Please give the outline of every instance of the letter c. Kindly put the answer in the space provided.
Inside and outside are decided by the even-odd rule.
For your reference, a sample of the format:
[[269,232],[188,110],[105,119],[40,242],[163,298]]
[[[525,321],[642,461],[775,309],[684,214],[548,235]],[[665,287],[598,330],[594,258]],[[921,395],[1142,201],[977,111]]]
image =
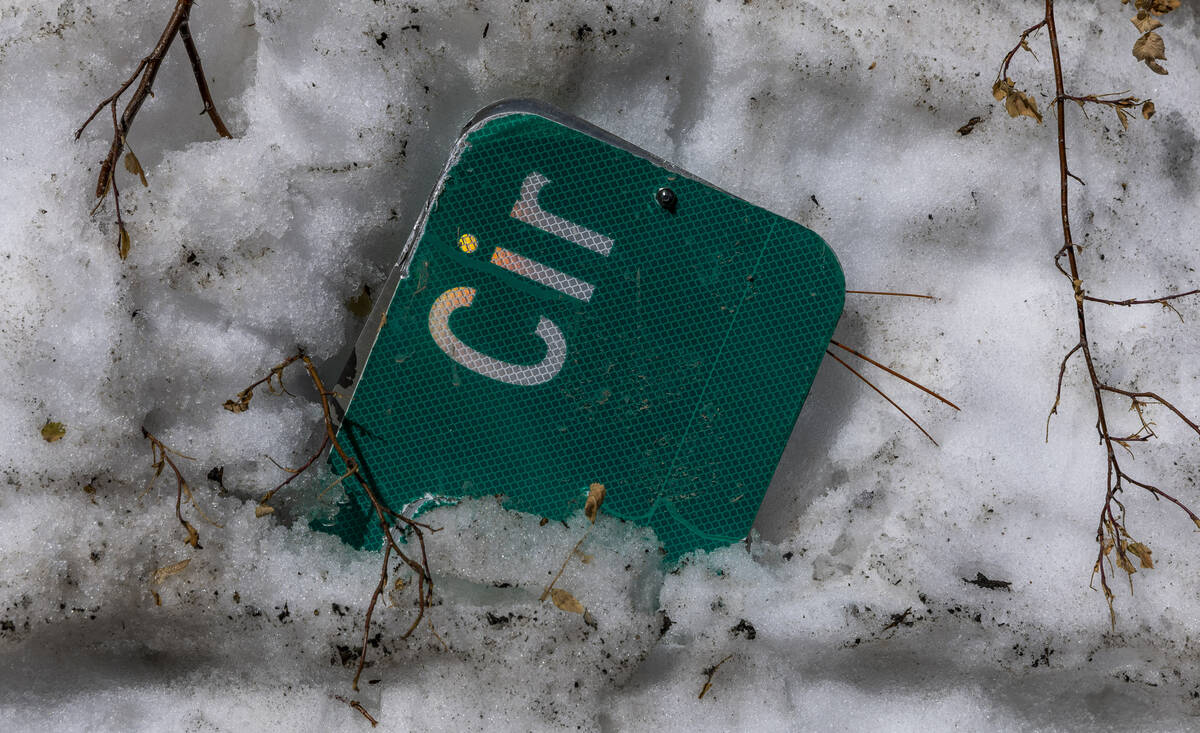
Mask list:
[[444,292],[434,301],[429,314],[428,325],[431,336],[440,349],[454,361],[472,371],[489,378],[513,385],[532,386],[547,382],[554,378],[564,365],[566,353],[566,342],[560,328],[545,316],[541,317],[534,332],[546,345],[546,355],[540,362],[529,365],[515,364],[496,359],[471,348],[454,335],[449,326],[449,317],[456,309],[470,307],[477,291],[474,287],[458,286]]

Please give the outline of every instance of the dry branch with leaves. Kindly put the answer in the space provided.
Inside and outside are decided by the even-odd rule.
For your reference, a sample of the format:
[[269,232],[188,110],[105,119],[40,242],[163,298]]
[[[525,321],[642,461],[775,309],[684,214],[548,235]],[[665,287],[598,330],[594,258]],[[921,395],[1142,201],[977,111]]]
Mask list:
[[[1200,288],[1165,296],[1119,300],[1092,296],[1086,291],[1080,263],[1084,248],[1073,240],[1069,207],[1069,178],[1084,183],[1068,167],[1065,112],[1066,102],[1075,102],[1085,112],[1090,104],[1114,111],[1123,129],[1128,129],[1132,109],[1140,107],[1143,118],[1150,119],[1156,111],[1153,102],[1122,93],[1074,95],[1066,93],[1053,0],[1045,0],[1044,18],[1025,30],[1001,63],[992,92],[998,101],[1003,101],[1011,117],[1028,116],[1042,123],[1035,98],[1018,89],[1008,74],[1013,57],[1022,50],[1033,53],[1027,39],[1044,28],[1047,32],[1055,90],[1053,107],[1057,122],[1057,141],[1062,245],[1053,256],[1054,266],[1069,280],[1075,304],[1078,339],[1060,362],[1055,399],[1047,419],[1047,440],[1050,419],[1057,411],[1061,399],[1063,379],[1070,359],[1078,353],[1082,355],[1096,408],[1096,430],[1105,453],[1107,480],[1096,533],[1099,549],[1092,576],[1098,575],[1114,628],[1116,616],[1108,577],[1114,566],[1126,572],[1132,591],[1133,557],[1144,568],[1154,568],[1151,550],[1144,544],[1133,539],[1127,529],[1125,504],[1120,500],[1126,486],[1139,487],[1157,500],[1164,499],[1176,505],[1200,528],[1200,519],[1185,503],[1152,484],[1134,478],[1125,469],[1118,456],[1118,447],[1133,456],[1132,445],[1157,437],[1146,411],[1152,406],[1162,406],[1200,437],[1200,425],[1157,392],[1116,387],[1098,372],[1087,330],[1088,303],[1125,306],[1157,304],[1181,316],[1172,304],[1174,300],[1200,294]],[[1180,0],[1133,0],[1137,14],[1130,20],[1142,35],[1134,42],[1133,56],[1159,75],[1168,73],[1158,62],[1165,59],[1165,43],[1155,30],[1163,26],[1160,18],[1180,6]],[[1115,425],[1104,397],[1125,397],[1137,419],[1136,429],[1126,434],[1110,426]]]
[[[114,93],[100,102],[73,136],[77,141],[86,128],[106,106],[110,107],[113,129],[113,138],[106,158],[102,161],[95,190],[95,197],[100,200],[93,212],[101,205],[106,194],[111,190],[118,231],[117,250],[122,261],[129,255],[130,238],[123,219],[116,176],[116,163],[125,149],[124,166],[129,173],[137,175],[143,186],[148,186],[146,175],[127,138],[129,131],[136,116],[147,96],[153,96],[153,84],[167,52],[177,36],[182,39],[204,107],[202,112],[208,115],[219,135],[225,138],[232,137],[216,109],[205,77],[199,53],[190,32],[189,18],[193,0],[177,0],[174,10],[157,43],[148,55],[141,59],[133,72]],[[119,118],[117,112],[117,102],[140,75],[140,80]]]
[[[434,532],[438,530],[390,508],[371,484],[357,462],[345,449],[337,435],[337,428],[332,413],[331,399],[334,395],[325,386],[312,360],[301,350],[270,369],[267,375],[252,384],[224,403],[224,408],[235,413],[245,412],[249,408],[255,389],[265,385],[270,392],[288,393],[283,383],[283,372],[294,363],[302,364],[321,402],[324,426],[323,439],[317,449],[300,469],[288,470],[289,476],[263,496],[256,508],[256,515],[261,517],[274,511],[269,503],[276,493],[317,462],[330,446],[346,469],[330,486],[345,485],[352,488],[355,483],[371,503],[383,538],[383,552],[379,579],[370,598],[364,620],[363,641],[352,685],[355,692],[366,662],[371,620],[378,601],[388,587],[388,582],[393,572],[390,565],[393,553],[416,574],[417,582],[417,615],[401,638],[406,640],[425,618],[433,599],[433,582],[426,549],[425,532]],[[416,538],[419,557],[406,553],[401,545],[407,535]],[[440,640],[430,620],[429,627],[432,634]],[[404,587],[398,579],[396,589]]]
[[154,472],[145,489],[143,495],[150,491],[158,477],[162,475],[165,468],[170,468],[175,478],[177,491],[175,506],[175,515],[187,534],[186,543],[196,549],[202,549],[199,540],[199,533],[192,524],[182,516],[182,502],[185,496],[188,501],[209,524],[219,528],[222,526],[206,516],[196,502],[191,489],[174,459],[195,460],[190,457],[169,448],[143,427],[142,436],[150,443],[152,451],[152,466]]

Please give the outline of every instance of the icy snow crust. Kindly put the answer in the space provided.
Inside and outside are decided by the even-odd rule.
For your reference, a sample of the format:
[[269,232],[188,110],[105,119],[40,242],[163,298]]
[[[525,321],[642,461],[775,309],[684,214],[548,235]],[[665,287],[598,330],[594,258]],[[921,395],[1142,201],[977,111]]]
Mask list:
[[[1040,2],[870,2],[444,3],[198,2],[191,18],[217,104],[236,137],[219,141],[201,108],[182,48],[173,48],[129,138],[149,176],[149,190],[120,173],[133,247],[127,262],[117,260],[111,204],[89,218],[97,168],[112,135],[103,115],[75,144],[70,134],[159,37],[171,2],[63,2],[0,8],[0,77],[3,81],[0,359],[8,386],[0,395],[0,722],[5,730],[322,730],[367,727],[335,694],[359,698],[387,730],[450,729],[1192,729],[1200,709],[1196,642],[1200,548],[1188,519],[1166,503],[1127,493],[1130,532],[1153,549],[1157,569],[1137,573],[1133,597],[1118,577],[1115,634],[1100,595],[1087,587],[1104,476],[1091,399],[1078,361],[1069,369],[1048,444],[1043,433],[1059,361],[1075,337],[1071,291],[1049,261],[1060,240],[1048,60],[1041,35],[1013,69],[1040,100],[1048,125],[1008,118],[989,97],[997,62],[1041,12]],[[310,480],[273,517],[254,518],[254,499],[284,476],[266,457],[297,466],[319,441],[319,411],[299,372],[288,378],[298,397],[257,394],[245,415],[219,406],[301,344],[334,374],[359,325],[344,303],[365,285],[381,284],[462,123],[484,104],[508,96],[539,97],[815,230],[837,250],[852,289],[932,291],[939,303],[851,295],[836,337],[943,391],[964,408],[956,415],[892,381],[879,380],[940,439],[937,449],[835,363],[823,366],[759,521],[760,538],[663,571],[646,533],[603,516],[560,582],[592,610],[598,629],[536,598],[586,524],[540,523],[485,499],[431,512],[430,558],[440,587],[431,616],[447,649],[424,628],[399,641],[413,616],[411,589],[377,611],[362,694],[348,690],[366,602],[378,576],[378,560],[290,520],[321,486]],[[1123,132],[1112,116],[1069,109],[1071,166],[1089,185],[1071,189],[1088,290],[1116,299],[1196,287],[1200,28],[1189,5],[1166,18],[1167,78],[1134,63],[1129,9],[1113,1],[1058,3],[1066,74],[1077,92],[1124,91],[1156,99],[1158,115]],[[1098,364],[1117,385],[1152,387],[1200,415],[1200,305],[1180,303],[1186,324],[1157,308],[1092,310]],[[1196,437],[1156,410],[1159,437],[1128,468],[1199,505]],[[189,511],[205,549],[189,549],[173,516],[174,484],[164,479],[142,496],[151,463],[140,425],[195,461],[179,460],[215,529]],[[154,569],[191,557],[187,570],[151,587]],[[963,583],[977,573],[1013,583],[1008,593]],[[38,431],[48,419],[67,425],[64,439],[47,444]],[[729,655],[702,701],[704,671]],[[224,465],[226,493],[203,477]],[[974,116],[983,117],[968,137],[954,131]]]

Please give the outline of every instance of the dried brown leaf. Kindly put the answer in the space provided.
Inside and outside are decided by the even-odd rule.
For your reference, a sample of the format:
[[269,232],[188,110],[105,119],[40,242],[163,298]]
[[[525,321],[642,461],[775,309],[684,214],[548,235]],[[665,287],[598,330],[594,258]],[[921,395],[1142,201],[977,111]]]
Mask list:
[[246,390],[238,394],[237,400],[227,400],[223,405],[224,409],[234,413],[241,413],[248,410],[250,401],[253,395],[252,391]]
[[998,101],[1003,101],[1006,97],[1014,88],[1014,84],[1011,79],[997,80],[994,84],[992,89],[994,98]]
[[1147,100],[1142,106],[1142,115],[1144,119],[1150,119],[1155,113],[1155,106],[1152,101]]
[[260,504],[255,506],[255,517],[258,518],[274,513],[275,509],[269,505]]
[[1156,60],[1166,60],[1165,53],[1165,44],[1162,37],[1152,31],[1144,34],[1135,42],[1132,51],[1135,58],[1146,63],[1149,68],[1157,73],[1165,75],[1167,71]]
[[121,260],[125,260],[129,253],[131,245],[130,237],[127,231],[123,225],[121,225],[119,231],[119,240],[118,253]]
[[189,558],[157,569],[153,572],[151,582],[155,584],[160,584],[167,578],[183,571],[189,564],[191,559]]
[[[1113,107],[1116,113],[1120,122],[1125,130],[1129,129],[1128,128],[1128,115],[1122,108],[1118,107]],[[1125,447],[1128,449],[1128,446]]]
[[188,533],[188,538],[184,541],[188,544],[197,549],[203,549],[199,543],[199,536],[194,526],[185,520],[184,519],[183,524]]
[[144,170],[140,164],[140,162],[132,151],[128,151],[125,156],[124,161],[124,166],[129,173],[139,176],[141,182],[144,187],[148,187],[148,182]]
[[1034,119],[1040,124],[1043,122],[1042,117],[1037,107],[1036,99],[1020,90],[1013,89],[1009,91],[1005,99],[1005,107],[1011,117],[1028,116]]
[[1162,22],[1152,16],[1146,10],[1141,10],[1136,17],[1132,18],[1131,21],[1138,29],[1142,33],[1146,33],[1163,26]]
[[66,433],[66,427],[62,422],[48,421],[42,426],[40,431],[42,438],[47,442],[52,443],[57,441],[64,437]]
[[1130,561],[1124,551],[1124,547],[1118,549],[1115,560],[1116,566],[1129,574],[1135,573],[1136,569]]
[[1139,542],[1130,542],[1127,547],[1128,551],[1139,559],[1141,567],[1145,569],[1153,569],[1154,565],[1151,557],[1152,551],[1146,546]]
[[1148,5],[1150,12],[1161,15],[1171,12],[1181,6],[1181,0],[1149,0]]
[[605,485],[600,483],[592,483],[589,488],[589,491],[584,510],[586,515],[590,522],[594,524],[598,513],[605,497]]
[[572,594],[565,590],[558,588],[553,588],[551,591],[551,598],[555,606],[562,610],[573,613],[582,614],[585,612],[585,608]]

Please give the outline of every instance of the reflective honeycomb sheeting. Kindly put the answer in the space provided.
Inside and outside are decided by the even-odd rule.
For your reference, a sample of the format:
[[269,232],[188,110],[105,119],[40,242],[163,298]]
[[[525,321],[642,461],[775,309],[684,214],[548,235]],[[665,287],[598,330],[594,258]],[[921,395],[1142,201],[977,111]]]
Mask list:
[[[394,294],[378,333],[338,436],[389,506],[397,510],[424,497],[503,496],[508,507],[553,519],[565,518],[583,506],[591,482],[607,485],[604,512],[653,528],[670,558],[738,541],[748,532],[841,313],[845,283],[835,256],[821,239],[806,228],[609,143],[539,115],[515,113],[488,119],[469,131],[430,208],[407,271]],[[333,521],[319,525],[356,546],[378,547],[382,537],[362,488],[351,479]],[[674,213],[656,203],[656,193],[665,186],[675,193]]]

